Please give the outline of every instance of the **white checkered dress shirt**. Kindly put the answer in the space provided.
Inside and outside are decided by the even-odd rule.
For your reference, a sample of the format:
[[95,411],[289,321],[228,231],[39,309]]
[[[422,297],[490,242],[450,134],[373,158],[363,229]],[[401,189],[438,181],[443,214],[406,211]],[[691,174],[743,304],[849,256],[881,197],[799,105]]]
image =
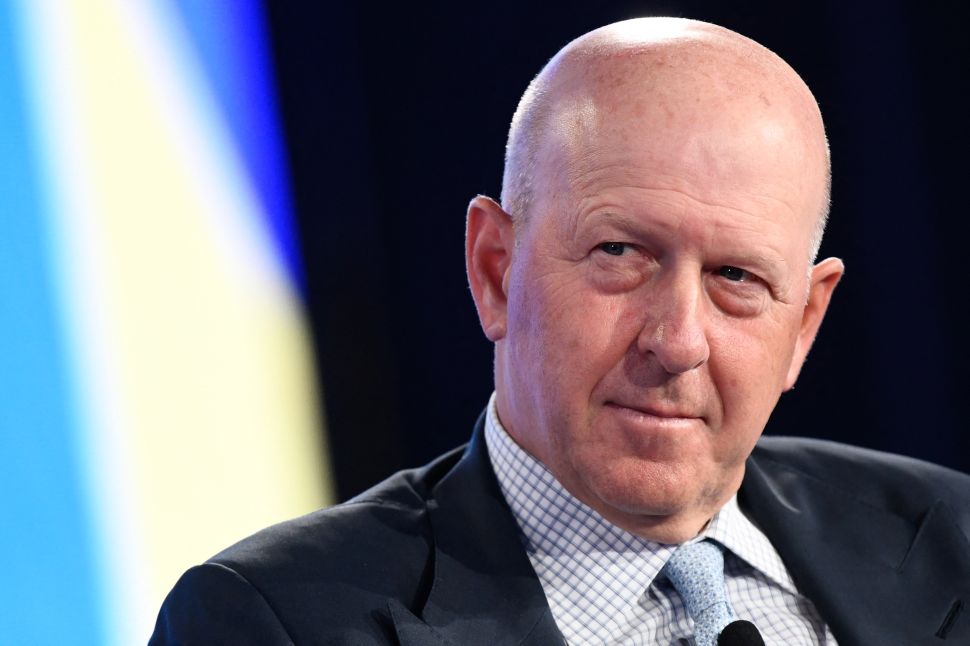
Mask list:
[[[522,532],[522,541],[541,584],[558,627],[571,646],[608,644],[685,646],[693,644],[692,623],[677,592],[665,577],[656,578],[676,547],[649,541],[614,526],[565,490],[549,471],[512,440],[497,417],[494,394],[488,405],[485,435],[491,461],[502,491]],[[741,513],[735,497],[721,509],[698,538],[712,538],[724,546],[727,597],[739,618],[751,620],[761,632],[768,646],[835,645],[835,640],[809,600],[798,593],[782,561],[766,537]]]

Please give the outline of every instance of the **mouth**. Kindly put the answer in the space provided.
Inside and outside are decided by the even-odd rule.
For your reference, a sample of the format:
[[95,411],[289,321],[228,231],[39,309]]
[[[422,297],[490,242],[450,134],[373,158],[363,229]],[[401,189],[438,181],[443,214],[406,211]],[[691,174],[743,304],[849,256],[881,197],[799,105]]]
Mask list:
[[656,404],[635,404],[607,401],[604,405],[627,417],[639,418],[647,420],[652,418],[661,421],[666,421],[671,423],[688,422],[704,419],[692,411],[674,405]]

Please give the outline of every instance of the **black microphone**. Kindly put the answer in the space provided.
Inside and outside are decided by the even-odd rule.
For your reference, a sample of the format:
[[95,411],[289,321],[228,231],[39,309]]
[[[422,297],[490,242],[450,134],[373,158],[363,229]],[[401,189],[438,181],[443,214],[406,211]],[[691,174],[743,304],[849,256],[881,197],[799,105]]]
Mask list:
[[725,627],[718,637],[717,642],[718,646],[765,646],[765,643],[760,633],[752,622],[744,620],[736,620]]

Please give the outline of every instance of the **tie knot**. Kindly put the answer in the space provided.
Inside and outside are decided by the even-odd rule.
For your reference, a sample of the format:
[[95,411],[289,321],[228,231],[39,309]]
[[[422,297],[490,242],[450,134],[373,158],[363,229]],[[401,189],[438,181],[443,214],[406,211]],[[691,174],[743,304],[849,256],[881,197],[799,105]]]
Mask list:
[[695,623],[695,639],[698,646],[711,646],[716,644],[717,637],[723,628],[735,618],[733,611],[728,603],[725,590],[723,553],[718,544],[705,540],[681,546],[674,553],[664,568],[664,572],[682,598],[688,613]]

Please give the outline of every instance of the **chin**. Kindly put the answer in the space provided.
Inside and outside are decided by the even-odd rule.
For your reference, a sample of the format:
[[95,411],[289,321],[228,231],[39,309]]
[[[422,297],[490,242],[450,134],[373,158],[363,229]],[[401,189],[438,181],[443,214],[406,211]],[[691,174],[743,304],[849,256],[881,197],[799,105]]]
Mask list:
[[586,487],[599,504],[593,507],[606,517],[609,511],[631,517],[642,517],[646,520],[672,517],[699,506],[701,490],[699,479],[692,470],[680,465],[659,464],[654,462],[645,462],[631,458],[624,460],[608,469],[592,472],[591,476],[584,479]]

